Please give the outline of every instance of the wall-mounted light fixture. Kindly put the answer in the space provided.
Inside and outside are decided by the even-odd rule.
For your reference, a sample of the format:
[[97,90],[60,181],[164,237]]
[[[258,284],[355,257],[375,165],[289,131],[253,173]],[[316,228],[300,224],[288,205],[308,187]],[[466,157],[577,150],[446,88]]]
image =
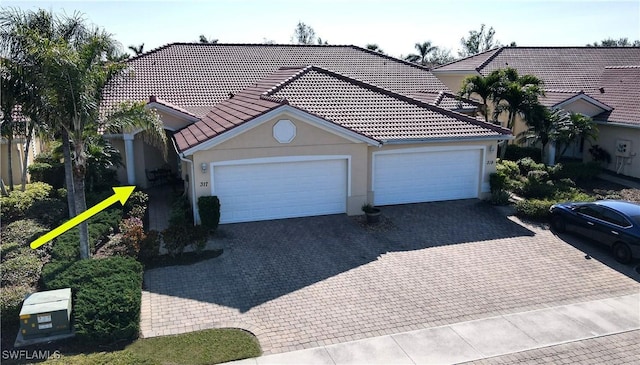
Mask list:
[[201,163],[201,167],[202,173],[205,173],[207,169],[207,164],[205,163]]

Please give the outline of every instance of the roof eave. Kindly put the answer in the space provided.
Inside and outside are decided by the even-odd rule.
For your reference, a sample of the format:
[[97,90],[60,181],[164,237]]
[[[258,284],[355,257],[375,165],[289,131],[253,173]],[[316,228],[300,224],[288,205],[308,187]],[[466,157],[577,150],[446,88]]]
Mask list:
[[484,141],[500,141],[513,140],[515,137],[512,135],[495,135],[493,136],[485,136],[463,137],[452,137],[430,138],[422,138],[402,139],[382,140],[383,145],[385,144],[394,145],[405,144],[428,143],[460,142]]

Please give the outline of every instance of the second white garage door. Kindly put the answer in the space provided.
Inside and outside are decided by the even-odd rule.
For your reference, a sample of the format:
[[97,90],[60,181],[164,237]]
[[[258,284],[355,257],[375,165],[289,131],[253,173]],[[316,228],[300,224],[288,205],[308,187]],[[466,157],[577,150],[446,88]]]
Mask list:
[[430,151],[422,151],[383,153],[374,154],[373,188],[375,205],[385,205],[424,202],[474,198],[478,197],[479,191],[482,149],[467,149],[465,150]]
[[217,195],[221,203],[221,223],[231,223],[342,213],[346,212],[347,188],[347,159],[322,159],[318,160],[256,163],[223,165],[214,165],[212,169],[212,195]]

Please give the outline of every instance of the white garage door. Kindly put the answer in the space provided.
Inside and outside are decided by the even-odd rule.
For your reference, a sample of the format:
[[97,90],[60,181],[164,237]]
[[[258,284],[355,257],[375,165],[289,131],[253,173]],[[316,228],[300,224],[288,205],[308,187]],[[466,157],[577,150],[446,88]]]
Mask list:
[[346,212],[347,186],[347,159],[327,160],[257,163],[213,166],[212,194],[218,196],[221,204],[221,223],[231,223],[318,215],[342,213]]
[[385,205],[437,201],[473,198],[478,197],[479,190],[482,150],[477,149],[469,150],[439,151],[400,153],[374,154],[374,170],[373,177],[374,205]]

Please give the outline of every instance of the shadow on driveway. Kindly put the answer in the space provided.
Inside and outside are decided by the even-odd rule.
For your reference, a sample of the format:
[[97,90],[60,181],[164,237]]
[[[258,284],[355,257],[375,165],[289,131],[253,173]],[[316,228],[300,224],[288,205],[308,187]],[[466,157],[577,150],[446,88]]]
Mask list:
[[638,282],[640,282],[640,260],[636,259],[628,264],[623,264],[616,261],[611,252],[610,248],[597,242],[590,240],[586,238],[566,233],[561,234],[554,232],[557,237],[566,243],[581,251],[585,254],[585,259],[588,259],[587,256],[593,259],[595,259],[612,269],[617,271]]
[[379,229],[369,229],[361,224],[362,218],[336,215],[222,225],[210,248],[224,248],[224,253],[220,257],[191,265],[160,268],[147,271],[145,275],[145,289],[151,292],[222,305],[244,312],[262,304],[371,262],[386,252],[417,250],[438,246],[471,243],[512,237],[535,236],[533,232],[509,220],[492,206],[478,200],[454,201],[382,207],[386,226]]

